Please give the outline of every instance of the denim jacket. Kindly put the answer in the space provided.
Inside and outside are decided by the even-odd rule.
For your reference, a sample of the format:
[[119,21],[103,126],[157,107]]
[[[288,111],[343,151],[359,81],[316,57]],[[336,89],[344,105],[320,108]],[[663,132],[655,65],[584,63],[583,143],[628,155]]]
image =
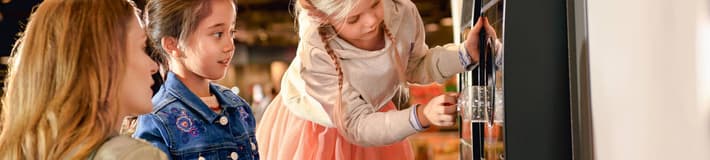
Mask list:
[[169,71],[165,83],[152,99],[153,111],[149,114],[139,116],[138,123],[134,137],[144,139],[163,151],[172,159],[196,159],[200,160],[233,159],[246,160],[259,159],[255,134],[255,121],[250,107],[243,99],[225,87],[210,83],[210,92],[216,96],[223,111],[218,114],[213,111],[184,85],[173,73]]

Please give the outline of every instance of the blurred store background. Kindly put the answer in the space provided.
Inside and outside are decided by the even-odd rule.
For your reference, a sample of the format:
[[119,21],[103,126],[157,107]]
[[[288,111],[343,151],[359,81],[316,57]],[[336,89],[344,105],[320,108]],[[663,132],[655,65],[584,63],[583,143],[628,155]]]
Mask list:
[[[506,83],[506,128],[506,153],[513,159],[572,159],[573,151],[569,130],[567,110],[576,104],[562,103],[578,97],[553,96],[567,95],[568,81],[567,71],[569,54],[567,42],[569,26],[566,26],[565,3],[581,2],[577,11],[588,10],[580,14],[587,22],[581,25],[589,28],[581,36],[583,48],[589,52],[587,59],[576,59],[589,68],[588,78],[591,90],[590,110],[588,114],[593,116],[593,144],[589,144],[591,159],[613,160],[642,159],[710,159],[710,59],[710,0],[679,0],[675,1],[657,0],[535,0],[535,1],[506,1],[506,75],[510,81]],[[226,86],[239,88],[239,94],[256,107],[265,107],[278,92],[280,78],[294,56],[298,39],[291,10],[291,0],[239,0],[237,46],[232,68],[224,79],[217,82]],[[5,62],[19,31],[38,0],[0,0],[0,58],[0,80],[4,79],[7,67]],[[434,128],[409,138],[415,151],[416,159],[458,159],[459,143],[456,127],[446,128]],[[450,0],[412,0],[417,6],[425,24],[427,42],[431,46],[453,42]],[[441,85],[412,86],[410,103],[424,103],[433,96],[449,91],[454,91],[456,82],[452,79]],[[562,72],[562,78],[544,76]],[[553,70],[541,70],[554,67],[560,67]],[[553,87],[543,88],[545,84]],[[561,85],[549,85],[557,82]]]

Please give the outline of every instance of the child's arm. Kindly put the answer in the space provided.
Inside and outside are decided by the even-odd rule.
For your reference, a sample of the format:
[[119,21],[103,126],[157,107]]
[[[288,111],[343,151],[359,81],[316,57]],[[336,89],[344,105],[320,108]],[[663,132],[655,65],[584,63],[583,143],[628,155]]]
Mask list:
[[171,155],[169,151],[168,146],[167,133],[165,129],[164,124],[158,117],[153,114],[145,114],[147,115],[142,115],[138,117],[138,122],[135,133],[132,137],[148,141],[150,143],[161,150],[167,155]]
[[[402,25],[405,26],[412,26],[413,29],[405,28],[401,28],[404,30],[410,30],[416,34],[414,38],[413,47],[411,50],[403,51],[399,54],[410,54],[407,62],[407,66],[405,73],[407,77],[407,81],[420,84],[427,84],[433,82],[442,82],[459,73],[465,71],[465,66],[475,63],[468,54],[464,45],[459,45],[449,44],[442,46],[438,46],[433,48],[429,48],[425,41],[425,32],[423,23],[419,12],[413,4],[406,4],[402,6],[410,5],[408,14],[415,18],[407,19],[414,21],[406,24],[413,24],[411,25]],[[404,40],[406,43],[408,40]]]
[[[467,39],[463,44],[450,44],[429,48],[425,41],[426,34],[422,20],[417,8],[411,1],[404,0],[401,4],[402,12],[404,19],[398,28],[400,37],[395,37],[399,43],[411,43],[412,48],[405,48],[399,54],[409,55],[409,59],[406,59],[407,66],[405,73],[409,82],[421,84],[427,84],[433,82],[442,82],[457,74],[466,70],[474,68],[478,61],[478,35],[484,30],[494,41],[497,51],[500,51],[501,46],[499,41],[496,37],[495,31],[485,18],[481,18],[471,30],[467,37],[475,37],[471,39]],[[500,64],[501,56],[497,53],[496,64]],[[412,39],[407,34],[415,33]]]

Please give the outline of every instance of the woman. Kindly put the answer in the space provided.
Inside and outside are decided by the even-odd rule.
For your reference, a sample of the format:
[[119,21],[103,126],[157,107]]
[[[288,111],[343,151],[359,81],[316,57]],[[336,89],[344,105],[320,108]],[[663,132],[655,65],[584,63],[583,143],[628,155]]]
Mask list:
[[13,51],[1,113],[3,127],[0,133],[0,159],[134,159],[138,157],[150,159],[167,159],[163,153],[149,144],[123,136],[117,136],[121,120],[124,116],[148,113],[152,109],[150,100],[152,92],[150,87],[153,82],[150,75],[157,71],[157,66],[144,51],[146,35],[140,26],[136,11],[128,1],[100,0],[46,0],[38,6],[30,18],[25,30],[16,43]]

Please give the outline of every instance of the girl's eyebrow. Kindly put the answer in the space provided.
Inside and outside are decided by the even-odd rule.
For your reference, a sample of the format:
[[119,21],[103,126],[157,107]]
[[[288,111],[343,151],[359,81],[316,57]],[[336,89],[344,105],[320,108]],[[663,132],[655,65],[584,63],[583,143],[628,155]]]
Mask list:
[[219,24],[215,24],[213,25],[208,27],[208,29],[219,27],[226,25],[222,23],[217,23]]
[[[373,8],[378,5],[381,1],[382,0],[375,0],[371,6],[369,7],[372,8]],[[360,15],[362,13],[358,13],[355,15],[349,16],[351,17],[355,17]]]
[[380,0],[375,0],[374,3],[369,7],[372,8],[379,4]]

